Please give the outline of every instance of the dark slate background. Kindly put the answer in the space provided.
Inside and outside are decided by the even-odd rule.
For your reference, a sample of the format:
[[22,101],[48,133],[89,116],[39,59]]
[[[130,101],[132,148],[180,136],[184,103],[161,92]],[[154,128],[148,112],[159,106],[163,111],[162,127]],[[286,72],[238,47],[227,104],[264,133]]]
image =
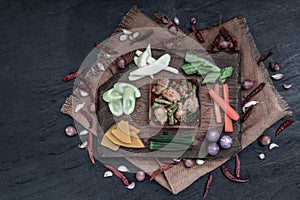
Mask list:
[[[64,128],[69,124],[73,124],[73,119],[60,113],[60,108],[68,95],[72,93],[72,82],[66,83],[60,80],[62,76],[78,68],[85,57],[91,50],[93,41],[101,41],[109,37],[123,15],[132,5],[136,5],[149,16],[159,9],[172,17],[176,15],[180,18],[182,27],[188,29],[190,17],[195,16],[198,20],[197,27],[203,27],[218,22],[220,16],[216,13],[222,13],[224,20],[240,15],[246,16],[251,31],[259,49],[263,53],[271,49],[276,53],[272,58],[283,66],[280,72],[286,75],[284,79],[273,83],[292,108],[296,122],[274,141],[281,146],[270,152],[256,142],[240,153],[242,177],[250,178],[251,182],[243,184],[233,183],[224,178],[219,169],[213,171],[214,179],[207,199],[300,199],[300,175],[299,99],[300,25],[300,0],[284,1],[280,0],[252,1],[245,0],[239,1],[166,0],[154,1],[86,1],[82,0],[58,1],[23,1],[1,1],[0,6],[0,103],[0,134],[1,138],[0,153],[0,200],[21,199],[124,199],[201,199],[207,177],[207,175],[197,181],[190,187],[178,195],[173,195],[155,182],[149,183],[149,177],[144,183],[138,183],[135,189],[130,191],[123,186],[119,179],[115,177],[104,179],[103,174],[105,170],[100,163],[92,167],[85,150],[78,149],[77,144],[81,142],[78,137],[68,138],[64,133]],[[284,90],[281,84],[285,82],[291,82],[295,85],[289,90]],[[261,161],[256,156],[261,152],[266,152],[267,159]],[[272,135],[282,120],[266,131]],[[234,161],[230,160],[226,165],[233,171]],[[134,175],[129,174],[131,181]]]

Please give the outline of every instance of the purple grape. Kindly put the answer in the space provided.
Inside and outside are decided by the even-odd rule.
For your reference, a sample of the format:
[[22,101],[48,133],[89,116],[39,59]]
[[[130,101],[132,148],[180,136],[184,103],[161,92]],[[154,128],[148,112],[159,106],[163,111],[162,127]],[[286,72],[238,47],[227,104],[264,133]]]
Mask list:
[[219,145],[216,143],[212,143],[208,145],[208,154],[212,155],[213,156],[217,155],[219,152]]
[[225,135],[221,137],[220,142],[220,146],[225,149],[228,149],[232,146],[233,142],[232,138],[230,136],[226,135]]
[[221,133],[220,132],[218,129],[211,129],[207,131],[206,137],[208,141],[213,142],[217,142],[219,139]]

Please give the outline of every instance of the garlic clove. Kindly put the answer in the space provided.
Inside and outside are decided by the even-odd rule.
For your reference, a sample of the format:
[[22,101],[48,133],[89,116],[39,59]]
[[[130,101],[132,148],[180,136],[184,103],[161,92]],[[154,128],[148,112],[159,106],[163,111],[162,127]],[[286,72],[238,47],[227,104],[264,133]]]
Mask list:
[[182,158],[174,158],[173,161],[176,162],[181,162]]
[[176,25],[179,26],[179,21],[178,17],[174,17],[174,19],[173,20]]
[[83,142],[83,143],[78,145],[78,148],[82,149],[86,147],[87,145],[87,141]]
[[89,93],[83,90],[79,90],[79,92],[82,97],[86,97],[89,96]]
[[104,174],[104,178],[113,176],[113,173],[110,171],[106,171]]
[[90,132],[89,131],[85,129],[79,132],[80,137],[81,136],[86,135]]
[[105,71],[105,67],[104,66],[101,62],[97,62],[97,67],[100,69],[98,70]]
[[292,86],[292,84],[290,83],[286,83],[282,85],[284,89],[290,89]]
[[165,16],[163,16],[161,20],[163,23],[164,24],[168,24],[169,22],[168,18]]
[[284,74],[274,74],[276,75],[272,75],[271,77],[276,80],[279,80],[283,78],[284,76]]
[[271,143],[269,146],[269,150],[272,150],[274,148],[278,148],[280,146],[275,143]]
[[135,182],[133,182],[127,186],[125,187],[128,189],[134,189],[135,187]]
[[253,105],[255,105],[259,103],[258,101],[250,101],[248,102],[244,105],[242,109],[245,114],[246,110],[246,109]]
[[197,159],[196,162],[198,165],[203,165],[205,162],[205,160],[199,159]]
[[122,32],[126,35],[131,35],[132,33],[130,30],[126,29],[122,29]]
[[138,36],[139,38],[140,33],[138,32],[136,32],[132,34],[133,39],[137,38]]
[[262,160],[265,159],[265,154],[262,153],[257,156]]
[[123,42],[127,40],[128,39],[128,35],[121,35],[119,39],[122,43]]
[[75,107],[74,112],[75,110],[75,113],[79,112],[79,110],[81,110],[85,105],[85,103],[80,103],[82,104],[77,104]]
[[129,170],[126,166],[122,165],[120,165],[117,169],[119,170],[117,171],[124,172],[129,172]]
[[113,56],[107,53],[105,53],[104,56],[104,58],[108,60],[109,59]]

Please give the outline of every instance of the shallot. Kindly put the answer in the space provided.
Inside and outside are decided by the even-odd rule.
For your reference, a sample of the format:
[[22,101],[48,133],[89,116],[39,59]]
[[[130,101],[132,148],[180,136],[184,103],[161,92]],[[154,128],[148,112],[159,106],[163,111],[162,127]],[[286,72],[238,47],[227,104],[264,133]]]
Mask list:
[[242,87],[243,89],[247,90],[251,88],[254,84],[255,81],[248,79],[246,79],[243,84]]
[[271,61],[269,64],[269,66],[270,70],[274,72],[279,70],[280,68],[279,64],[277,62]]
[[208,130],[206,135],[206,139],[211,142],[217,142],[219,140],[220,134],[221,134],[219,130],[214,128],[215,129],[212,129]]
[[118,58],[117,59],[117,66],[122,69],[124,69],[126,65],[126,62],[123,56],[122,56]]
[[194,161],[190,159],[185,159],[184,161],[184,165],[186,168],[190,168],[194,166]]
[[140,182],[145,180],[145,172],[143,171],[139,171],[137,172],[136,173],[136,179]]
[[271,140],[271,136],[269,134],[265,134],[259,137],[259,141],[261,145],[266,146],[270,144]]
[[228,135],[225,135],[221,137],[220,142],[220,146],[225,149],[228,149],[232,146],[233,142],[232,138]]
[[178,27],[176,25],[172,24],[168,27],[169,32],[175,35],[176,35],[178,31]]
[[66,127],[65,131],[66,135],[71,136],[73,136],[77,134],[76,128],[73,126],[69,126],[67,127]]
[[97,109],[97,107],[95,103],[91,103],[89,108],[90,112],[95,113]]
[[208,145],[208,150],[207,148],[208,154],[209,154],[213,156],[217,155],[219,152],[219,145],[215,143],[212,143]]

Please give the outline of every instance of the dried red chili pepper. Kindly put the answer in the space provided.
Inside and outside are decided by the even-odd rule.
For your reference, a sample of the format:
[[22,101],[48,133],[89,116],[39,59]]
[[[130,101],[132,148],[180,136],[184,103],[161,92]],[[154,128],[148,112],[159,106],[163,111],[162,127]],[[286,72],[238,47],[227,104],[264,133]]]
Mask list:
[[265,84],[265,82],[263,82],[261,83],[247,95],[242,104],[243,107],[251,98],[257,94],[264,88]]
[[168,169],[169,169],[175,165],[181,162],[173,162],[171,163],[170,163],[160,168],[153,172],[150,178],[150,182],[159,174]]
[[269,51],[266,55],[264,55],[258,59],[257,63],[258,65],[262,62],[266,60],[268,58],[273,54],[273,51]]
[[88,151],[90,159],[93,165],[95,165],[95,162],[93,148],[93,135],[90,131],[88,134]]
[[275,137],[277,138],[283,130],[284,130],[295,121],[294,120],[292,117],[291,119],[287,120],[281,124],[278,128],[275,133]]
[[94,47],[96,47],[104,51],[109,54],[118,54],[118,52],[113,50],[106,46],[100,43],[96,42],[93,43]]
[[113,167],[109,165],[104,165],[105,167],[111,171],[117,176],[121,179],[124,184],[124,185],[128,186],[129,185],[129,181],[128,180],[123,173],[122,173]]
[[250,180],[246,179],[242,179],[238,178],[231,174],[231,173],[228,168],[226,168],[223,164],[221,167],[222,172],[225,176],[225,177],[234,182],[238,182],[240,183],[247,182]]
[[207,197],[211,182],[212,182],[213,176],[214,175],[210,174],[207,181],[204,194],[203,195],[203,199],[205,199]]
[[236,154],[235,157],[235,174],[238,179],[240,176],[240,160],[238,154]]
[[134,44],[134,43],[142,41],[146,39],[151,36],[154,32],[153,30],[148,30],[148,31],[143,34],[144,35],[139,35],[138,37],[133,39],[130,44]]
[[87,120],[89,124],[89,128],[92,128],[93,126],[93,120],[91,116],[85,111],[82,109],[78,111],[87,119]]
[[83,81],[86,86],[88,86],[90,91],[92,91],[94,87],[93,86],[88,79],[86,79],[83,75],[79,74],[78,77],[79,78]]
[[195,22],[191,21],[191,26],[192,30],[195,34],[195,35],[200,42],[202,43],[206,42],[205,41],[201,33],[199,32],[201,31],[198,31],[195,25]]
[[251,105],[244,114],[241,120],[243,122],[244,122],[248,119],[251,114],[253,109],[254,109],[254,105]]
[[215,47],[217,46],[221,39],[221,34],[219,33],[215,38],[211,45],[209,52],[210,53],[212,53]]
[[87,67],[86,66],[81,68],[77,71],[73,72],[72,72],[67,75],[66,75],[61,79],[66,82],[71,80],[74,79],[84,71]]

